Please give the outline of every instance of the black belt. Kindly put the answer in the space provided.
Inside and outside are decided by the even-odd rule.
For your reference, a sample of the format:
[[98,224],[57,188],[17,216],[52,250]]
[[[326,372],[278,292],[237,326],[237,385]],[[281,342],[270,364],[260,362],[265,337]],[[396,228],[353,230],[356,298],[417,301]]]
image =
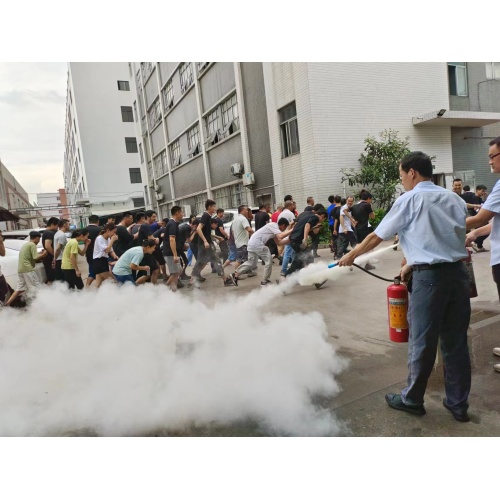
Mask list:
[[458,261],[456,262],[445,262],[433,264],[421,264],[413,265],[411,269],[419,271],[426,270],[430,270],[442,268],[459,265],[462,261]]

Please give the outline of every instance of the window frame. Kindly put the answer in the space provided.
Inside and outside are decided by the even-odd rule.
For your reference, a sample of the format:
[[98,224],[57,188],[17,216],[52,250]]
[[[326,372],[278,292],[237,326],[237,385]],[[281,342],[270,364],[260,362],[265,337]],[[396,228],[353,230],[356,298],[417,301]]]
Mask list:
[[[128,153],[138,153],[137,137],[125,137],[126,151]],[[133,144],[135,144],[135,151],[129,150],[129,146]],[[132,140],[133,138],[133,142]]]
[[170,144],[169,149],[170,156],[172,168],[179,166],[182,162],[181,152],[180,141],[181,140],[177,139]]
[[[278,110],[278,114],[280,131],[280,139],[282,151],[282,158],[286,158],[300,153],[300,141],[298,129],[298,122],[297,117],[296,102],[292,100],[292,102],[283,107]],[[287,110],[287,108],[291,108],[293,106],[295,108],[292,116],[285,118],[283,116]],[[297,140],[297,149],[294,151],[292,135],[292,127],[295,132]]]
[[164,109],[165,113],[167,112],[173,107],[174,103],[174,94],[172,78],[170,78],[165,86],[162,91],[164,103]]
[[[134,120],[133,107],[131,106],[121,106],[120,109],[121,107],[122,122],[126,122],[127,123],[132,122],[133,124]],[[124,119],[127,118],[127,117],[132,119]]]
[[190,87],[194,82],[194,78],[192,64],[191,62],[182,62],[179,68],[179,74],[181,89],[181,93],[184,94]]
[[[125,81],[118,80],[117,82],[118,86],[118,90],[121,91],[130,91],[130,86],[129,81]],[[121,85],[119,84],[124,84],[126,85],[122,85],[127,88],[121,88]]]
[[188,151],[188,158],[193,158],[201,153],[201,145],[199,125],[198,123],[190,129],[189,129],[187,133]]
[[136,167],[132,167],[134,168],[129,168],[130,183],[133,184],[142,184],[142,178],[141,169]]
[[[449,95],[461,97],[468,97],[468,78],[467,63],[448,62],[447,65],[448,76],[449,90]],[[464,93],[459,93],[459,86],[460,72],[463,75]],[[454,81],[452,85],[450,72],[450,68],[454,68],[453,75]],[[451,92],[455,89],[455,93]]]

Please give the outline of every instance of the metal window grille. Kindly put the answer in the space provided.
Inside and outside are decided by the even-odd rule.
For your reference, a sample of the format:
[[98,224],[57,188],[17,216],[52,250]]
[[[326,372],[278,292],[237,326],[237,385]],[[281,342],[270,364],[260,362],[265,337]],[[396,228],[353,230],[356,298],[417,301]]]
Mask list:
[[178,139],[177,141],[176,141],[170,145],[170,154],[172,166],[175,167],[181,164],[181,154],[180,143]]
[[166,86],[163,90],[163,94],[164,106],[165,111],[167,111],[173,106],[174,100],[174,96],[172,80],[169,80],[169,81]]
[[188,154],[190,158],[195,156],[201,152],[200,143],[200,139],[199,128],[198,124],[191,128],[188,132],[187,136],[188,140],[188,150],[189,148]]
[[179,71],[181,88],[181,92],[184,93],[189,87],[193,82],[193,75],[192,64],[189,62],[184,62],[180,67]]

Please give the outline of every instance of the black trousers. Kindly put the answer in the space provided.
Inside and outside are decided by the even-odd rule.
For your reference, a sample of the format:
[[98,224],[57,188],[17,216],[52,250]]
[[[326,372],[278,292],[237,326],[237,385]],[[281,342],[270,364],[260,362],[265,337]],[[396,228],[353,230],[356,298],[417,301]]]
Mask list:
[[313,254],[311,247],[304,250],[300,249],[300,243],[291,242],[290,245],[294,251],[294,258],[290,266],[286,272],[284,276],[288,276],[314,262]]
[[84,288],[84,285],[82,279],[76,275],[76,271],[72,269],[73,270],[64,270],[66,269],[62,270],[62,271],[65,281],[67,282],[70,289],[74,289],[75,287],[80,290]]
[[365,228],[356,228],[356,238],[358,243],[362,243],[367,236],[373,232],[373,228],[371,227],[367,227]]
[[494,282],[496,283],[497,287],[498,294],[499,296],[499,301],[500,299],[500,264],[497,264],[492,266],[492,271]]
[[356,237],[352,231],[348,231],[347,234],[343,232],[339,234],[338,247],[338,258],[342,257],[346,252],[350,243],[352,248],[356,247],[357,241]]

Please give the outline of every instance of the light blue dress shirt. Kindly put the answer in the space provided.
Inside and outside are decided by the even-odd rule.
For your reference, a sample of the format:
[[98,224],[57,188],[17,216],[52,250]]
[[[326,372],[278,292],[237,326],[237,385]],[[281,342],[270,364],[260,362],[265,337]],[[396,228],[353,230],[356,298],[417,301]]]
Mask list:
[[500,180],[496,182],[492,192],[481,207],[495,213],[492,222],[492,227],[490,239],[491,253],[491,257],[490,262],[491,266],[500,264]]
[[445,262],[455,262],[467,257],[468,253],[465,248],[465,237],[466,233],[465,222],[467,211],[466,204],[462,198],[455,193],[438,186],[430,181],[421,181],[412,190],[405,193],[397,199],[392,208],[375,230],[375,234],[384,240],[392,239],[397,232],[408,265],[421,264],[433,264]]

